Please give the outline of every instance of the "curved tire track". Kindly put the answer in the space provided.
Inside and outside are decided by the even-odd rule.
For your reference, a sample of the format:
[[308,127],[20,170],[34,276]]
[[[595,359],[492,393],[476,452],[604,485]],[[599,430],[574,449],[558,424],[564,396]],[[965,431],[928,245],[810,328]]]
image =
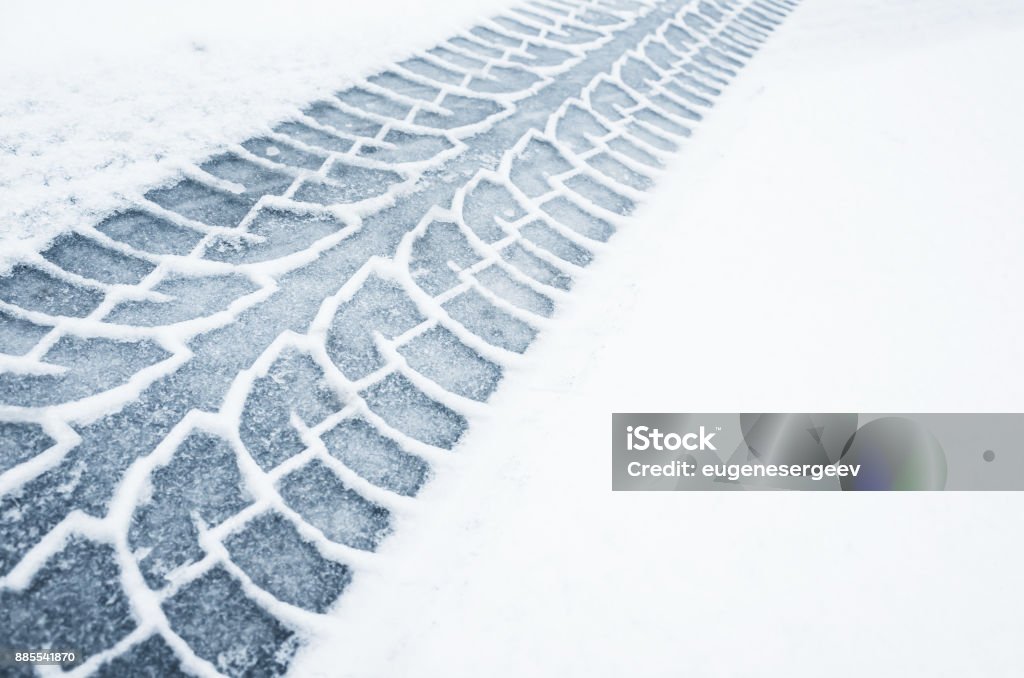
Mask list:
[[373,552],[398,515],[414,510],[417,490],[441,468],[510,365],[552,321],[553,308],[571,291],[573,278],[602,251],[723,88],[796,4],[791,0],[534,0],[368,78],[192,168],[177,183],[141,194],[135,207],[57,239],[49,248],[0,279],[0,634],[11,646],[78,648],[87,660],[74,673],[110,675],[275,675],[286,671],[292,653],[361,568],[373,567]]

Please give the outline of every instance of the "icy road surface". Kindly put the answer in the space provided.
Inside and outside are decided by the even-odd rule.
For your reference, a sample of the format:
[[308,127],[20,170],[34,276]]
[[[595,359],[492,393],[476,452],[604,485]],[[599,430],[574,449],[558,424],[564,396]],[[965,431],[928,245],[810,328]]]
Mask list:
[[790,0],[534,1],[516,7],[298,111],[270,128],[186,169],[175,182],[148,191],[131,207],[63,234],[0,277],[0,419],[0,636],[17,646],[75,648],[86,657],[76,672],[257,675],[282,674],[304,640],[331,625],[325,613],[360,572],[374,570],[377,545],[418,510],[414,495],[452,462],[471,420],[495,416],[485,403],[569,295],[576,275],[602,252],[715,99],[794,7]]

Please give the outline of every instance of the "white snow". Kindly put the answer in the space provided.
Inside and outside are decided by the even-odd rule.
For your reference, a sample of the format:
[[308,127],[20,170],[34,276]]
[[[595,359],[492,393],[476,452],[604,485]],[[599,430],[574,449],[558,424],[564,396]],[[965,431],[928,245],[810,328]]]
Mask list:
[[1007,411],[1024,410],[1020,308],[1024,157],[1024,83],[1016,73],[1024,43],[1024,6],[1012,1],[807,0],[724,96],[636,220],[616,235],[491,401],[493,417],[477,418],[451,464],[428,487],[338,604],[331,631],[299,656],[291,673],[304,676],[737,675],[794,676],[1009,676],[1018,674],[1023,554],[1016,538],[1023,501],[1019,494],[741,494],[611,493],[609,419],[613,411]]
[[[472,431],[451,455],[432,459],[437,477],[415,501],[393,501],[396,534],[365,562],[331,618],[314,624],[323,635],[296,660],[293,675],[849,675],[1010,675],[1015,672],[1021,606],[1020,495],[614,494],[610,491],[608,421],[613,411],[1003,411],[1024,409],[1019,307],[1024,133],[1020,125],[1024,86],[1017,72],[1024,35],[1024,5],[1006,0],[807,0],[708,117],[644,210],[604,247],[533,348],[514,362],[490,406],[472,412]],[[92,3],[7,1],[0,27],[0,267],[83,220],[92,220],[220,147],[260,131],[295,108],[418,48],[427,47],[506,3],[498,0],[415,2],[175,3],[158,7],[113,0]],[[21,584],[73,529],[117,543],[148,476],[194,424],[233,439],[245,392],[284,347],[310,350],[341,390],[353,390],[319,346],[333,311],[365,280],[360,277],[325,302],[310,339],[284,334],[236,381],[221,418],[188,417],[162,446],[131,468],[107,519],[70,520],[44,540],[7,580]],[[160,331],[183,355],[186,335],[235,316],[257,295],[222,316]],[[59,461],[76,435],[55,417],[45,419],[62,445],[19,475]],[[102,401],[104,409],[175,365],[167,362]],[[216,553],[220,536],[252,515],[245,513],[207,534],[203,544]],[[300,626],[310,620],[254,591],[261,602]],[[156,603],[140,578],[125,583],[151,613]],[[271,478],[251,463],[246,475],[269,496]],[[386,495],[350,474],[343,479],[384,504]],[[78,418],[99,413],[99,400],[71,404]],[[441,402],[453,396],[424,381],[418,385]],[[325,455],[321,445],[277,472]],[[381,263],[377,273],[403,277],[403,266]],[[486,344],[463,331],[460,339],[487,354]],[[144,625],[104,658],[154,628]],[[359,559],[350,549],[336,548],[339,559]]]
[[293,2],[184,0],[168,3],[143,3],[115,0],[82,3],[71,0],[5,0],[0,16],[0,273],[19,257],[42,248],[54,236],[82,222],[90,222],[222,147],[264,130],[305,103],[331,93],[404,55],[433,45],[508,4],[507,0],[446,0],[442,8],[414,0],[376,0],[368,3],[297,0]]

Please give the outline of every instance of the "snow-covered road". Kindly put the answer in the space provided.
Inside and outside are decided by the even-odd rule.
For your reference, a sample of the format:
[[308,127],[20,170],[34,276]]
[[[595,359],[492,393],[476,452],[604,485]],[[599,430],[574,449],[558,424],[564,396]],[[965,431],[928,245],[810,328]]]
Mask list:
[[725,94],[630,227],[615,235],[613,250],[590,267],[558,314],[558,331],[544,335],[527,355],[522,377],[507,382],[492,399],[495,411],[517,413],[473,428],[458,466],[420,495],[428,510],[381,549],[386,565],[354,584],[339,606],[332,635],[297,658],[296,675],[341,676],[842,676],[1017,676],[1024,590],[1019,538],[1024,499],[1020,494],[850,495],[614,493],[610,492],[610,413],[617,411],[1024,411],[1022,320],[1024,194],[1017,188],[1024,173],[1024,83],[1015,75],[1024,42],[1024,14],[1019,2],[807,1],[797,10]]
[[[20,261],[0,282],[0,635],[18,643],[74,647],[88,659],[75,674],[278,674],[338,676],[603,675],[1013,675],[1021,590],[1017,495],[612,494],[608,435],[611,411],[1021,410],[1021,250],[1024,88],[1016,77],[1024,20],[1019,1],[807,0],[774,32],[792,4],[784,0],[533,1],[478,24],[473,2],[387,42],[385,6],[358,12],[360,40],[338,47],[329,40],[344,10],[309,1],[298,10],[327,12],[300,57],[288,58],[302,35],[286,15],[273,27],[247,16],[229,41],[211,18],[209,39],[198,38],[187,16],[164,31],[172,44],[140,46],[139,66],[90,92],[59,93],[66,83],[32,85],[45,61],[4,71],[17,96],[2,100],[4,168],[7,262]],[[170,90],[194,84],[200,115],[149,82],[167,75]],[[147,77],[162,49],[183,63]],[[112,115],[109,135],[99,114],[82,114],[92,100]],[[153,118],[154,131],[130,124],[140,111]],[[57,114],[32,122],[36,104]],[[353,56],[338,83],[335,62]]]
[[414,497],[426,483],[458,464],[469,425],[504,416],[486,404],[504,377],[519,375],[523,354],[541,332],[553,330],[555,309],[649,192],[667,161],[794,6],[789,0],[690,2],[683,0],[536,1],[512,8],[273,121],[147,191],[144,185],[126,208],[73,226],[39,251],[28,250],[0,281],[3,350],[0,378],[0,635],[19,646],[76,648],[83,662],[76,672],[134,672],[144,666],[209,675],[273,675],[285,671],[295,650],[334,626],[328,612],[352,580],[379,570],[378,547],[424,509]]

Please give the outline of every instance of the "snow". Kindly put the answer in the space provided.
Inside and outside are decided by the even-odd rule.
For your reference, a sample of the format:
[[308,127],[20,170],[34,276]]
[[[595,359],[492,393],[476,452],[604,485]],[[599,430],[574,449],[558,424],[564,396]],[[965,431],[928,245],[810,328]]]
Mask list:
[[[564,133],[580,130],[566,91],[609,116],[600,125],[632,125],[607,104],[642,87],[642,61],[618,58],[659,23],[657,15],[549,73],[554,88],[543,90],[526,70],[518,79],[480,76],[479,88],[521,88],[496,102],[474,99],[447,118],[432,109],[408,114],[443,127],[467,122],[446,143],[402,131],[386,132],[394,147],[349,143],[330,172],[358,195],[325,195],[335,185],[309,180],[293,194],[327,201],[370,199],[284,215],[281,201],[243,221],[243,236],[221,240],[211,232],[195,256],[152,267],[130,252],[67,236],[45,258],[93,280],[51,292],[57,279],[24,273],[6,278],[5,291],[45,320],[43,310],[85,317],[68,318],[23,361],[7,392],[26,406],[52,403],[46,410],[18,408],[16,434],[38,449],[56,443],[2,479],[18,492],[11,552],[21,559],[0,584],[11,587],[13,599],[43,612],[46,633],[58,628],[60,592],[77,584],[51,566],[84,563],[96,595],[76,606],[81,629],[94,628],[88,670],[128,649],[141,663],[173,653],[191,670],[284,667],[300,633],[318,641],[302,651],[294,675],[999,674],[1015,669],[1010,654],[1019,633],[1020,551],[1009,539],[1021,501],[1009,495],[761,496],[611,494],[608,474],[608,417],[613,410],[892,410],[1020,409],[1019,251],[1022,85],[1014,81],[1024,12],[1012,2],[807,2],[700,127],[635,220],[623,218],[644,190],[638,173],[659,153],[619,140],[623,164],[608,165],[612,143]],[[266,130],[298,107],[490,13],[469,2],[458,12],[415,22],[433,8],[182,4],[148,12],[117,2],[102,9],[12,4],[24,20],[6,24],[3,54],[9,81],[2,107],[5,255],[24,253],[230,144],[302,167],[323,163],[313,152],[265,137]],[[232,227],[249,212],[248,197],[283,191],[279,174],[215,159],[201,167],[217,179],[149,192],[152,202]],[[95,602],[127,594],[138,623],[132,630],[105,617]],[[417,93],[367,102],[404,115]],[[139,246],[190,250],[179,230]],[[572,272],[573,293],[555,250],[594,267]],[[102,224],[104,231],[132,232],[132,214]],[[46,598],[17,598],[30,584],[54,589]],[[594,169],[613,166],[634,193]],[[12,325],[17,341],[32,339],[35,325]],[[355,577],[330,616],[317,615]],[[545,132],[524,130],[558,110]],[[245,193],[201,199],[238,183]],[[351,429],[374,432],[354,450]],[[300,122],[295,138],[324,133]],[[109,316],[141,327],[105,325]]]
[[555,324],[514,366],[490,402],[491,417],[476,417],[450,465],[440,470],[334,609],[329,631],[297,656],[291,673],[304,676],[723,675],[816,676],[1015,675],[1023,591],[1018,533],[1022,498],[1014,494],[698,494],[610,492],[608,425],[613,411],[1011,411],[1024,409],[1020,307],[1023,198],[1018,183],[1024,172],[1024,84],[1016,74],[1024,38],[1024,7],[1009,1],[806,0],[729,90],[632,221],[608,242],[555,313]]
[[507,0],[448,0],[443,11],[416,0],[387,0],[364,3],[299,0],[290,3],[186,0],[157,4],[110,0],[82,4],[71,0],[5,0],[0,29],[0,272],[68,229],[103,216],[226,145],[260,133],[299,107],[418,49],[429,47],[507,4]]

